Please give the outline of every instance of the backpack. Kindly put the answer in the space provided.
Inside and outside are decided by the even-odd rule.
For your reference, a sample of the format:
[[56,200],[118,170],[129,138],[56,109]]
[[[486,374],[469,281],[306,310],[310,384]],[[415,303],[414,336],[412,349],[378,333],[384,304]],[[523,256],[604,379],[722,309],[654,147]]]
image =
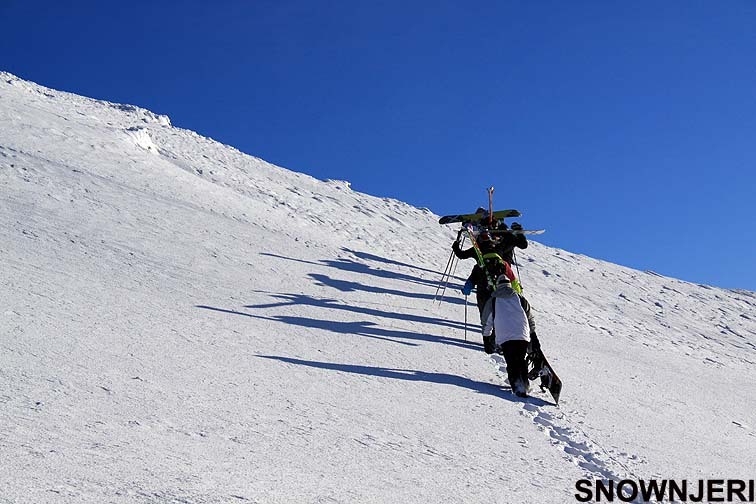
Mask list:
[[498,253],[492,252],[483,255],[484,267],[487,273],[488,277],[495,281],[501,275],[507,275],[508,265]]

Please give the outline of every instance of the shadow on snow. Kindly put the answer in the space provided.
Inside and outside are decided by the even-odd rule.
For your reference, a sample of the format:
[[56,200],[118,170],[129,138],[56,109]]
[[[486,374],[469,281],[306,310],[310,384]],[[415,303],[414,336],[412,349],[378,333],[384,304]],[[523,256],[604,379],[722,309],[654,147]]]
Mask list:
[[[367,321],[347,322],[314,319],[303,317],[277,315],[272,317],[260,316],[248,313],[203,305],[196,305],[197,308],[230,314],[244,316],[261,320],[277,321],[286,324],[309,328],[327,330],[332,332],[372,338],[410,346],[417,346],[417,342],[444,343],[464,348],[475,349],[479,351],[480,345],[455,339],[412,332],[389,329],[385,329],[372,322]],[[408,341],[396,341],[398,340],[410,340]]]
[[258,357],[299,365],[340,372],[410,381],[418,381],[455,386],[468,389],[478,393],[485,394],[515,402],[526,402],[539,406],[550,406],[548,402],[536,397],[530,397],[526,399],[518,398],[498,385],[473,380],[461,376],[444,373],[439,373],[420,371],[356,365],[319,362],[279,356],[258,355]]
[[[321,285],[331,287],[343,292],[361,291],[396,296],[433,301],[435,296],[432,294],[426,294],[383,288],[362,284],[355,282],[335,279],[325,275],[312,273],[308,275]],[[449,297],[447,294],[443,300],[444,302],[463,306],[466,302],[462,299]],[[449,286],[446,291],[453,287]]]
[[[357,251],[342,247],[342,250],[351,254],[361,259],[388,264],[411,268],[429,273],[435,275],[441,276],[443,272],[420,267],[419,266],[390,259],[384,258],[383,257],[365,252]],[[454,277],[458,280],[464,280],[464,278]]]
[[[412,275],[380,269],[374,268],[370,266],[353,260],[345,259],[323,259],[315,261],[294,258],[270,253],[260,253],[261,255],[298,262],[302,263],[335,268],[341,270],[360,274],[364,274],[388,279],[405,281],[422,285],[437,287],[439,283],[441,273],[431,272],[440,275],[438,279],[429,280]],[[405,266],[413,268],[413,266],[389,260],[383,259],[380,262]],[[449,289],[460,289],[462,285],[450,282],[447,287]],[[464,278],[454,277],[455,279],[464,281]],[[420,268],[415,268],[423,271],[431,271]],[[379,256],[369,256],[380,259]]]
[[[277,298],[283,300],[282,302],[256,305],[246,305],[245,308],[261,309],[266,308],[273,308],[287,306],[304,305],[320,307],[327,309],[333,309],[357,313],[383,318],[387,318],[414,322],[439,326],[444,326],[461,330],[465,330],[465,324],[461,322],[455,322],[438,318],[385,311],[374,309],[355,306],[339,303],[336,299],[318,298],[300,294],[270,294],[272,298]],[[467,325],[467,329],[476,334],[480,331],[480,327],[476,324],[472,322]]]

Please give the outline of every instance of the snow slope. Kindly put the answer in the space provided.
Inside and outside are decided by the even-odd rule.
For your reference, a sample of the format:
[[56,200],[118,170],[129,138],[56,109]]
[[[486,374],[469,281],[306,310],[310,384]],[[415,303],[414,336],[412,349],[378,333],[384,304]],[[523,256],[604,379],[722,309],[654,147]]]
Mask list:
[[[457,290],[473,263],[462,262],[443,302],[432,302],[456,230],[438,225],[432,211],[352,191],[347,182],[319,180],[280,168],[192,132],[172,127],[168,118],[136,107],[95,100],[48,89],[0,72],[0,502],[379,503],[574,502],[575,482],[581,478],[752,478],[756,458],[756,293],[703,286],[634,270],[534,243],[518,257],[527,295],[535,309],[544,348],[565,383],[560,408],[538,391],[527,402],[514,398],[504,384],[498,361],[485,355],[473,326],[465,335],[465,300]],[[628,246],[638,246],[639,236],[628,235]]]

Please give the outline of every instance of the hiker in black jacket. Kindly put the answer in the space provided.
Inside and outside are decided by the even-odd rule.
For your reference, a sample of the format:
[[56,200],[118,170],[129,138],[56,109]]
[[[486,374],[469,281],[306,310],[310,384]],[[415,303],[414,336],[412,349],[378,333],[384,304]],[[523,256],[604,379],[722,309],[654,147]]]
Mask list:
[[[468,295],[471,293],[473,287],[475,287],[477,304],[480,313],[482,313],[483,307],[490,296],[488,289],[488,281],[485,273],[476,263],[462,290],[463,294]],[[476,240],[483,255],[496,251],[493,239],[488,231],[482,231],[478,236]],[[474,246],[461,251],[459,240],[456,240],[452,245],[453,252],[459,259],[476,258],[476,254]]]
[[[476,240],[483,255],[493,252],[498,254],[505,261],[509,264],[513,264],[513,250],[516,247],[524,250],[528,245],[525,235],[508,232],[497,234],[498,240],[494,239],[493,234],[486,230],[482,230]],[[476,264],[463,288],[463,294],[469,295],[474,287],[476,288],[476,300],[480,314],[489,297],[485,272]],[[452,245],[453,252],[459,259],[476,258],[476,253],[474,247],[462,250],[458,239]],[[502,220],[497,229],[501,231],[507,231],[507,227]],[[511,229],[516,230],[523,228],[518,224],[514,222]]]
[[[482,315],[485,307],[492,294],[489,285],[489,275],[495,278],[504,272],[516,285],[516,279],[508,263],[504,261],[498,250],[498,245],[493,239],[490,233],[484,230],[480,232],[476,240],[482,256],[488,269],[488,274],[477,262],[473,269],[462,290],[464,295],[469,295],[475,286],[477,307],[481,316],[481,324],[483,324]],[[464,250],[460,250],[459,239],[452,244],[453,252],[459,259],[472,258],[478,258],[474,247]],[[484,349],[486,353],[493,353],[495,349],[494,335],[483,337]]]
[[514,248],[525,249],[529,246],[526,236],[515,232],[523,229],[519,223],[513,223],[510,231],[503,220],[494,229],[496,230],[495,236],[498,240],[496,244],[496,252],[500,254],[504,260],[510,264],[514,264]]

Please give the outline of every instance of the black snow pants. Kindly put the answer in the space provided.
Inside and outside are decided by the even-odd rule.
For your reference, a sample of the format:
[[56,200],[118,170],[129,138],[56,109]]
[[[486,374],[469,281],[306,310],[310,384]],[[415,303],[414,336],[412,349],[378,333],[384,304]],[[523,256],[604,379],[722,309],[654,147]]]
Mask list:
[[500,351],[505,359],[509,383],[513,391],[518,392],[518,383],[521,384],[522,391],[527,391],[528,378],[527,376],[528,372],[526,358],[526,354],[528,346],[528,342],[523,340],[511,340],[505,342],[500,345]]

